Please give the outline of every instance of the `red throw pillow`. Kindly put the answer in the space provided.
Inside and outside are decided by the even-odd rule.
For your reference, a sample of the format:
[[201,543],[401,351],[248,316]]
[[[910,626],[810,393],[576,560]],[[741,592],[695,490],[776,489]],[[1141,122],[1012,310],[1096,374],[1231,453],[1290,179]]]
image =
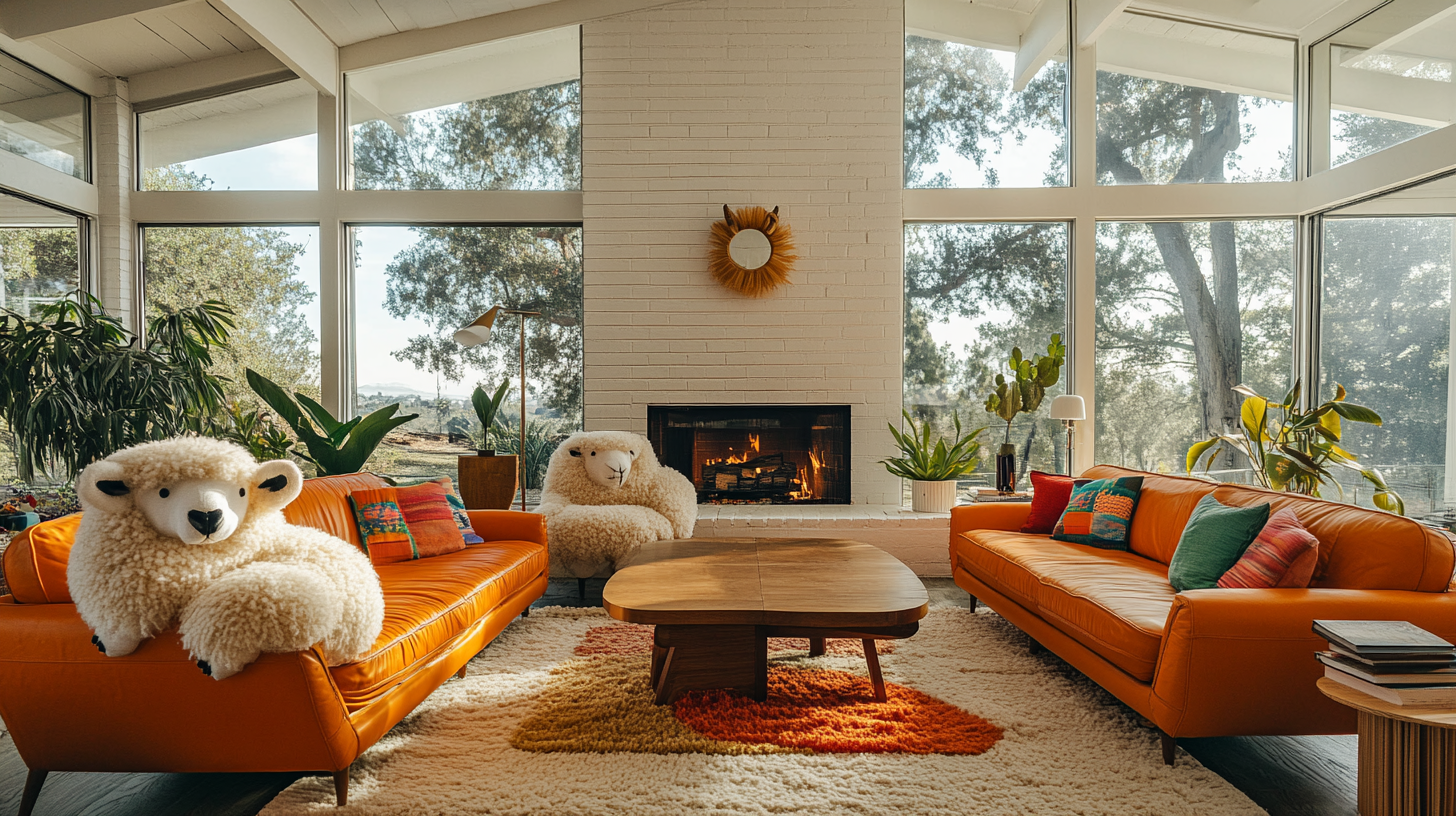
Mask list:
[[1309,586],[1318,558],[1318,539],[1304,528],[1292,509],[1285,508],[1273,514],[1254,541],[1236,563],[1219,579],[1217,586],[1223,588],[1303,588]]
[[1033,471],[1029,474],[1033,488],[1030,514],[1021,528],[1021,532],[1035,534],[1050,534],[1067,507],[1073,488],[1074,479],[1070,476]]
[[425,558],[454,552],[465,549],[466,544],[451,507],[445,487],[440,482],[427,482],[413,486],[396,488],[396,501],[402,512],[410,534],[414,539],[418,558]]

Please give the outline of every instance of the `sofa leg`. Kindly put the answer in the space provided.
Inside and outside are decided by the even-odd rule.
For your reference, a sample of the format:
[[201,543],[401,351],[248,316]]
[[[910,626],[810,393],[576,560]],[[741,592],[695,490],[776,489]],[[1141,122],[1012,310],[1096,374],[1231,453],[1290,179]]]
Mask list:
[[969,610],[973,613],[977,611],[979,603],[977,598],[973,595],[969,595]]
[[333,775],[335,787],[336,799],[336,806],[341,807],[347,806],[349,782],[349,768],[345,768],[334,772]]
[[1167,766],[1173,766],[1175,763],[1176,745],[1176,739],[1163,731],[1159,730],[1162,752],[1163,763]]
[[22,795],[18,816],[30,816],[38,799],[41,789],[48,774],[47,770],[37,770],[31,769],[28,773]]
[[578,578],[578,585],[579,599],[583,601],[585,600],[587,581],[585,578]]
[[1029,638],[1029,652],[1034,655],[1039,655],[1045,651],[1045,647],[1033,638]]
[[531,610],[529,606],[522,611],[521,616],[524,617],[529,617]]
[[464,679],[467,674],[468,664],[461,667],[459,671],[454,675],[459,679]]

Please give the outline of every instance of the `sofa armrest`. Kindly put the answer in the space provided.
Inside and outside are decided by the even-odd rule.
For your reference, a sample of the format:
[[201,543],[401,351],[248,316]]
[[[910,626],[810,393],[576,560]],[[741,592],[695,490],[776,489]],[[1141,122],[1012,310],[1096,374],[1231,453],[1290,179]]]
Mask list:
[[218,681],[204,675],[183,647],[174,629],[146,641],[131,655],[107,658],[90,643],[91,632],[71,604],[19,604],[0,598],[0,713],[24,762],[32,769],[63,771],[186,772],[336,771],[348,766],[363,749],[321,655],[316,651],[264,655],[235,676]]
[[1354,712],[1327,699],[1314,686],[1325,670],[1313,654],[1327,648],[1327,642],[1310,629],[1315,619],[1407,620],[1448,640],[1456,638],[1456,594],[1389,590],[1296,589],[1211,589],[1187,591],[1177,596],[1166,623],[1153,688],[1153,703],[1159,726],[1175,736],[1351,733],[1355,724]]
[[472,526],[478,535],[487,542],[494,541],[528,541],[538,543],[544,546],[547,544],[545,516],[541,514],[510,510],[467,510]]
[[1020,530],[1030,513],[1032,504],[1028,502],[993,502],[995,503],[972,504],[953,507],[951,513],[950,534],[952,538],[968,531],[979,529],[996,530],[1016,532]]

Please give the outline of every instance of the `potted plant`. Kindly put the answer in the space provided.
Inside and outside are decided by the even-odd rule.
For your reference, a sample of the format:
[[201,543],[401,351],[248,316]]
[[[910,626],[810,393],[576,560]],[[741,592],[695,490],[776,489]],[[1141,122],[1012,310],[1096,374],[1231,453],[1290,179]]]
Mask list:
[[1020,347],[1014,347],[1008,365],[1012,375],[1011,381],[999,373],[995,379],[995,389],[987,398],[985,405],[987,411],[994,414],[1006,422],[1005,437],[997,456],[997,490],[1003,493],[1015,492],[1017,477],[1015,447],[1011,442],[1011,432],[1013,421],[1019,413],[1032,413],[1039,407],[1049,387],[1057,383],[1065,357],[1065,348],[1060,334],[1053,334],[1047,347],[1047,355],[1037,354],[1030,360],[1024,359]]
[[497,456],[491,440],[493,431],[500,421],[499,410],[509,388],[509,381],[503,381],[493,394],[487,393],[483,387],[477,386],[472,394],[471,403],[480,422],[480,430],[475,439],[477,456],[460,456],[458,463],[458,488],[462,500],[469,509],[509,509],[518,485],[518,456]]
[[1335,398],[1308,410],[1298,407],[1302,384],[1298,380],[1280,403],[1275,403],[1242,384],[1232,389],[1243,396],[1239,434],[1216,434],[1191,446],[1186,457],[1186,472],[1191,473],[1200,460],[1207,456],[1203,471],[1211,469],[1221,445],[1226,444],[1246,457],[1259,484],[1267,489],[1292,492],[1319,497],[1322,485],[1332,481],[1343,496],[1343,490],[1333,478],[1330,468],[1335,466],[1354,471],[1376,488],[1372,502],[1381,509],[1404,516],[1405,508],[1402,497],[1388,486],[1378,469],[1360,464],[1354,454],[1340,447],[1343,420],[1380,426],[1384,422],[1373,409],[1346,401],[1347,391],[1337,383]]
[[908,411],[902,411],[909,432],[902,432],[890,424],[889,428],[903,457],[880,461],[890,473],[912,481],[912,509],[917,512],[947,512],[956,503],[956,486],[958,479],[975,472],[981,445],[976,438],[984,431],[985,427],[963,434],[958,414],[953,412],[954,438],[948,446],[945,438],[938,438],[932,445],[930,424],[928,420],[918,427]]
[[418,414],[394,416],[399,407],[398,403],[391,404],[364,416],[341,422],[319,403],[305,395],[297,392],[290,397],[284,389],[269,379],[250,369],[245,369],[245,375],[251,387],[295,433],[303,449],[296,442],[292,450],[294,454],[316,466],[318,477],[359,472],[389,431],[416,418]]

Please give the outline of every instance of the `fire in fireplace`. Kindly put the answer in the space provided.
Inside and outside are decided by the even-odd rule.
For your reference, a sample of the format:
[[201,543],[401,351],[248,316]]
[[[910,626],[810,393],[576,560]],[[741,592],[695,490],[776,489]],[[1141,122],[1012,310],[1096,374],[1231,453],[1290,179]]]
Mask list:
[[725,504],[776,503],[848,504],[850,487],[849,406],[648,406],[649,436],[661,462],[680,471],[694,483],[700,503]]

